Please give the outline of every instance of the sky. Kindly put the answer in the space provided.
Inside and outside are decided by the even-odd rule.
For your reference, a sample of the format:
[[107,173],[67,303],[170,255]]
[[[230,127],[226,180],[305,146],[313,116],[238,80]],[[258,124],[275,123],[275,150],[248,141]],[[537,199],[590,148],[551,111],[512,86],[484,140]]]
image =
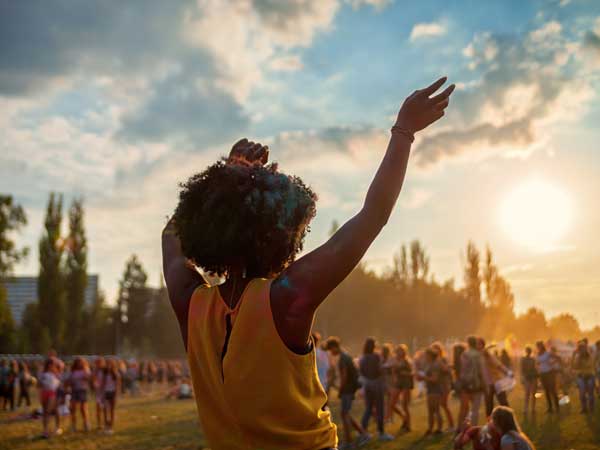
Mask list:
[[64,192],[66,206],[77,196],[85,201],[90,272],[100,274],[100,285],[112,303],[126,259],[133,253],[139,256],[156,286],[160,278],[160,231],[177,201],[178,184],[227,153],[232,144],[242,136],[268,144],[282,171],[301,176],[319,194],[318,211],[304,248],[309,251],[327,238],[333,220],[344,222],[360,209],[366,190],[387,145],[389,130],[405,97],[444,74],[458,86],[444,119],[416,136],[403,192],[391,220],[363,260],[373,270],[384,271],[402,244],[419,238],[430,253],[432,270],[439,281],[451,278],[461,287],[464,250],[470,238],[482,249],[489,244],[500,270],[514,288],[518,313],[536,305],[551,315],[570,311],[585,328],[600,323],[600,254],[598,193],[600,186],[600,2],[592,0],[446,1],[355,0],[105,1],[52,1],[0,2],[0,192],[12,194],[25,208],[30,222],[15,239],[32,250],[28,259],[16,268],[18,274],[36,274],[38,269],[37,247],[49,191]]

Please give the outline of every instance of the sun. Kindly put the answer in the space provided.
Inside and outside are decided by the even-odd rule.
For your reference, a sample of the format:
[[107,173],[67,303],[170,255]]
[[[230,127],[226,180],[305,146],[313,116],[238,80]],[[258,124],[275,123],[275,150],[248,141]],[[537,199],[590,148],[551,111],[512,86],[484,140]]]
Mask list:
[[539,179],[532,179],[519,185],[507,194],[500,206],[500,222],[506,233],[516,242],[531,249],[543,251],[550,250],[555,247],[568,229],[571,221],[572,207],[569,195],[558,186]]

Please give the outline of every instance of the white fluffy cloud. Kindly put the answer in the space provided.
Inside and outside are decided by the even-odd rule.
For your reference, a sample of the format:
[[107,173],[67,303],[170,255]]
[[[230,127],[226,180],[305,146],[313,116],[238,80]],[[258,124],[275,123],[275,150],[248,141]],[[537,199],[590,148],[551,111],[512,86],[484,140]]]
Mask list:
[[582,72],[582,61],[575,55],[578,44],[563,35],[561,23],[551,21],[523,36],[496,35],[489,33],[479,34],[463,51],[468,67],[476,73],[481,73],[480,78],[454,94],[446,125],[438,133],[426,135],[418,144],[417,160],[420,167],[428,167],[442,160],[476,153],[480,156],[499,151],[511,156],[527,154],[543,144],[548,133],[541,132],[553,123],[577,121],[595,94],[586,77],[577,76]]
[[419,23],[414,25],[411,31],[410,36],[410,41],[413,42],[423,39],[437,37],[447,34],[447,27],[445,24],[438,22],[432,22],[430,23]]

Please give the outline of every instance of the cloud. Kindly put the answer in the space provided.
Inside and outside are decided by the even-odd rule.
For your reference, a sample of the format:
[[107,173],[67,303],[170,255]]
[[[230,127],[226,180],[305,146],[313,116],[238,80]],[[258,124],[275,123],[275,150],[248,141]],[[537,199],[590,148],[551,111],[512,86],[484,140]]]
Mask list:
[[447,34],[447,29],[446,25],[438,22],[433,22],[429,23],[419,23],[414,25],[410,34],[410,41],[413,42],[423,39],[441,36]]
[[347,0],[355,10],[364,6],[369,6],[374,7],[376,11],[380,11],[390,5],[394,0]]
[[553,123],[575,121],[582,115],[594,92],[587,80],[579,75],[582,70],[582,64],[576,55],[577,43],[570,40],[562,34],[562,26],[556,22],[549,22],[523,36],[511,36],[488,33],[479,34],[463,51],[468,67],[476,74],[481,74],[476,82],[470,82],[454,94],[446,120],[437,133],[428,133],[418,142],[416,156],[419,167],[428,167],[445,159],[476,154],[481,157],[498,151],[511,156],[528,154],[543,143],[548,133],[541,132]]
[[43,95],[49,98],[93,85],[101,97],[117,107],[113,112],[120,122],[114,135],[129,142],[170,142],[181,149],[199,141],[208,145],[220,139],[227,140],[233,134],[242,132],[249,123],[249,115],[244,106],[251,92],[262,84],[268,84],[268,71],[302,69],[300,57],[289,52],[310,45],[317,34],[329,30],[340,5],[339,0],[294,0],[286,2],[271,0],[234,0],[227,2],[215,0],[176,0],[172,2],[153,0],[123,4],[100,2],[71,3],[67,0],[54,0],[40,5],[27,2],[11,2],[0,6],[0,96],[18,98]]
[[291,72],[303,69],[303,63],[298,55],[288,55],[272,59],[269,63],[269,69],[276,71]]

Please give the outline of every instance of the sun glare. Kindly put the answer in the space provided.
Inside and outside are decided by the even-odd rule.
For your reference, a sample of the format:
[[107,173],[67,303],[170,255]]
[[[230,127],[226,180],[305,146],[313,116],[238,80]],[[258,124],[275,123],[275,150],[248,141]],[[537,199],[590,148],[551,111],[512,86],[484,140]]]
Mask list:
[[502,226],[514,241],[529,248],[542,251],[550,250],[556,246],[568,229],[571,219],[571,202],[568,194],[559,187],[545,181],[536,179],[528,181],[518,186],[508,193],[500,207],[500,218]]

